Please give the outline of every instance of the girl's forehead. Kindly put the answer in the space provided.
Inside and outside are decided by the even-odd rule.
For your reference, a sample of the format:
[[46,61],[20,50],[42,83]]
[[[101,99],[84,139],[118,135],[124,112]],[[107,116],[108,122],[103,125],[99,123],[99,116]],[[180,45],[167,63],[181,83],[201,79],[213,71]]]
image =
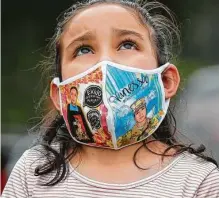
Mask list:
[[88,30],[95,31],[99,30],[119,28],[122,29],[131,29],[142,32],[144,35],[147,31],[147,27],[143,25],[134,10],[133,11],[127,8],[125,8],[119,5],[111,4],[104,4],[100,5],[92,6],[86,9],[81,11],[72,18],[66,26],[63,34],[67,34],[71,36],[72,37],[76,36],[81,33]]

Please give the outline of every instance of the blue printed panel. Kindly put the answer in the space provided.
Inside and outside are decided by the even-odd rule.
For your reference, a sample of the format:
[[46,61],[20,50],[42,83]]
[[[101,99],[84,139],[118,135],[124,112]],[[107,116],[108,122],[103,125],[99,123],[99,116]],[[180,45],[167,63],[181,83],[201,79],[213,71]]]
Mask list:
[[[158,77],[158,74],[147,74],[127,71],[108,65],[107,64],[106,71],[106,91],[108,103],[113,112],[115,128],[116,139],[129,133],[134,134],[138,125],[140,130],[141,124],[140,122],[142,118],[137,119],[139,109],[146,110],[147,119],[152,121],[152,118],[158,114],[163,110],[162,104],[163,98],[161,89]],[[132,129],[135,128],[135,131]]]

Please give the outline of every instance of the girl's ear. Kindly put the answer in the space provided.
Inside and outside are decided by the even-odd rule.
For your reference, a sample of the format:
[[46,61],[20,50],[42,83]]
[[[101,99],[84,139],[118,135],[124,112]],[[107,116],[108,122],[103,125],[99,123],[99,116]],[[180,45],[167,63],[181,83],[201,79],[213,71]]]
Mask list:
[[178,89],[180,81],[180,78],[178,70],[175,65],[171,64],[170,64],[166,70],[162,73],[162,79],[164,86],[165,94],[165,98],[168,99],[174,96],[176,93]]
[[59,93],[59,89],[57,85],[52,81],[50,85],[50,97],[54,105],[59,112],[60,110],[60,104]]

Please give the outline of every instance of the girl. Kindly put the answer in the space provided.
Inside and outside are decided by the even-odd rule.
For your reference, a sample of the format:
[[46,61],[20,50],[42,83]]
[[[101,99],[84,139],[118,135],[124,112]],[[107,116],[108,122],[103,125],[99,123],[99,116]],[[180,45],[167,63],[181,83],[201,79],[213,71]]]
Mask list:
[[[92,197],[96,198],[109,197],[128,197],[132,198],[159,197],[219,197],[219,173],[216,161],[202,154],[205,149],[202,145],[197,149],[181,144],[175,137],[176,128],[174,118],[169,107],[170,99],[176,94],[180,81],[177,68],[169,62],[173,59],[173,51],[179,40],[179,33],[168,8],[156,2],[141,4],[136,2],[121,0],[92,0],[84,3],[77,3],[68,9],[58,24],[56,32],[51,42],[51,54],[49,63],[44,65],[45,69],[50,71],[50,95],[55,108],[44,120],[40,128],[41,137],[38,145],[26,151],[14,167],[4,191],[2,197]],[[72,86],[77,90],[75,96],[70,95]],[[160,14],[166,12],[165,16]]]

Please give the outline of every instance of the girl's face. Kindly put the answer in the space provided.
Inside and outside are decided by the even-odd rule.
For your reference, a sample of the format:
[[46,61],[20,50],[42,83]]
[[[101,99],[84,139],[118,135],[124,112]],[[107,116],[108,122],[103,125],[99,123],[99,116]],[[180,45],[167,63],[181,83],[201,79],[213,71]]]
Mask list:
[[82,11],[72,18],[70,22],[66,26],[60,40],[61,48],[61,56],[62,76],[63,80],[85,71],[100,61],[107,60],[121,64],[143,69],[153,69],[157,67],[157,60],[154,48],[150,39],[150,34],[149,29],[141,24],[137,16],[132,12],[118,5],[105,5],[100,5],[91,7]]

